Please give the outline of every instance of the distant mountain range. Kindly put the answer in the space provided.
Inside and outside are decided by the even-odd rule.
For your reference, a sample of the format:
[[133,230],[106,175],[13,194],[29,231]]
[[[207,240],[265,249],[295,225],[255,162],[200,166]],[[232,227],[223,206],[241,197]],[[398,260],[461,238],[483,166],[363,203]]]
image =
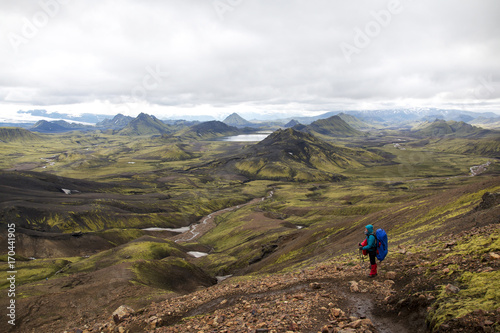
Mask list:
[[[500,116],[490,112],[482,113],[477,113],[460,110],[422,109],[415,110],[397,109],[387,110],[328,112],[314,117],[300,117],[264,122],[250,122],[236,113],[231,114],[222,122],[213,120],[201,123],[197,121],[183,120],[161,120],[153,116],[141,113],[136,118],[120,114],[103,119],[104,115],[94,115],[88,114],[73,118],[89,120],[101,119],[95,126],[63,120],[57,120],[51,121],[41,120],[33,124],[24,124],[18,126],[40,133],[62,133],[70,131],[89,131],[94,130],[107,131],[111,130],[113,134],[128,135],[178,135],[189,132],[190,137],[196,137],[188,128],[205,123],[209,124],[193,130],[205,132],[197,137],[215,137],[222,136],[222,133],[234,133],[234,129],[221,128],[220,123],[237,129],[272,130],[291,127],[298,130],[318,136],[343,137],[363,136],[369,131],[385,128],[397,130],[401,129],[409,130],[417,126],[419,130],[438,119],[445,121],[455,121],[490,129],[500,129]],[[448,130],[436,128],[432,130],[422,131],[418,135],[435,135]],[[46,110],[34,110],[32,111],[21,111],[39,116],[48,116]],[[50,113],[50,117],[69,115],[60,113]],[[0,123],[0,126],[13,126],[11,123]],[[217,126],[210,131],[206,129],[211,126]]]
[[72,131],[84,131],[95,130],[94,126],[87,125],[83,125],[78,123],[70,123],[63,120],[53,121],[50,122],[45,120],[39,120],[34,126],[28,129],[34,132],[47,133],[60,133]]
[[32,115],[30,116],[42,117],[61,120],[62,119],[74,121],[78,122],[82,122],[94,124],[102,121],[109,118],[112,118],[112,116],[101,114],[86,113],[76,116],[69,114],[65,113],[53,112],[49,112],[45,110],[30,110],[26,111],[18,111],[19,114]]
[[[366,123],[374,124],[383,124],[387,126],[394,125],[400,126],[405,123],[438,119],[461,121],[471,121],[479,117],[499,117],[498,114],[491,112],[475,112],[462,110],[452,109],[422,108],[414,108],[410,109],[397,109],[375,110],[344,110],[327,112],[318,116],[308,117],[292,117],[297,121],[303,124],[309,124],[317,120],[329,118],[329,117],[342,114],[353,116]],[[285,123],[293,119],[291,118],[281,119]]]
[[470,124],[479,126],[484,128],[491,129],[500,129],[500,116],[496,116],[498,117],[480,117],[473,119],[475,120],[470,121]]
[[[397,109],[365,110],[343,110],[329,111],[317,116],[307,117],[300,117],[296,116],[289,118],[272,117],[272,115],[267,115],[264,120],[249,121],[239,114],[234,113],[225,118],[223,122],[231,126],[251,126],[257,123],[262,123],[279,122],[283,125],[293,120],[307,125],[317,120],[328,118],[332,116],[341,114],[353,116],[364,122],[373,123],[399,124],[407,122],[418,121],[431,121],[435,119],[439,119],[461,121],[471,123],[478,118],[500,118],[499,114],[491,112],[475,112],[457,109],[419,108],[401,108]],[[87,113],[81,115],[75,116],[65,113],[54,112],[50,113],[45,110],[30,110],[28,111],[18,111],[18,113],[28,115],[68,121],[82,122],[94,124],[102,123],[107,119],[111,119],[115,116],[110,115]],[[182,117],[164,119],[167,123],[174,120],[199,121],[210,121],[215,119],[210,116],[191,116],[187,115]],[[4,124],[12,124],[16,122],[5,120]]]

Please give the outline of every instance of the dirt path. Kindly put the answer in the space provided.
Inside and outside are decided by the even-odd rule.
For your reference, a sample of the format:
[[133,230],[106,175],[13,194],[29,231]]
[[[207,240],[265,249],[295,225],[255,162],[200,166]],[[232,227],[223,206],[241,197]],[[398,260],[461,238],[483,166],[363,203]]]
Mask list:
[[360,294],[350,293],[345,295],[349,309],[354,316],[361,318],[367,318],[372,321],[378,333],[415,333],[416,331],[408,328],[407,326],[395,320],[395,318],[383,314],[382,311],[377,311],[375,302],[371,297],[365,294]]
[[[239,304],[245,304],[254,299],[258,303],[265,303],[271,300],[282,299],[284,295],[301,295],[299,299],[308,293],[316,294],[321,294],[325,299],[325,290],[332,294],[330,299],[344,299],[345,305],[341,307],[351,316],[362,319],[366,318],[370,319],[378,333],[415,333],[421,331],[414,328],[410,328],[393,315],[388,314],[377,308],[374,298],[370,293],[352,293],[347,290],[345,280],[334,280],[328,279],[315,281],[324,287],[323,291],[314,292],[311,288],[310,282],[300,282],[283,289],[272,291],[249,294],[236,294],[229,296],[218,298],[202,305],[186,313],[184,317],[203,316],[218,310],[225,308],[233,308]],[[323,316],[320,312],[315,315],[316,319],[316,327],[310,328],[312,333],[320,331],[324,324],[328,323],[330,318]]]
[[[176,305],[165,303],[156,305],[143,313],[135,322],[142,323],[152,316],[163,318],[162,326],[156,331],[163,333],[180,332],[188,327],[194,331],[224,328],[234,332],[256,331],[256,323],[264,323],[266,328],[275,329],[279,332],[291,331],[296,332],[334,332],[335,327],[347,328],[346,332],[363,332],[368,329],[373,332],[382,333],[410,333],[424,332],[394,313],[389,313],[376,305],[377,290],[354,292],[349,289],[349,282],[355,275],[350,275],[336,278],[311,279],[307,278],[294,280],[293,276],[288,276],[280,284],[279,280],[244,283],[226,283],[218,286],[219,291],[205,301],[199,302],[199,298],[194,294],[187,296]],[[365,281],[364,286],[370,285],[376,288],[374,281]]]
[[214,220],[215,217],[227,212],[233,211],[243,207],[261,202],[272,197],[274,193],[272,190],[266,197],[256,198],[244,204],[239,205],[223,209],[212,213],[204,217],[197,223],[191,225],[189,230],[181,234],[175,236],[171,238],[176,242],[186,242],[193,241],[199,238],[207,232],[216,226]]

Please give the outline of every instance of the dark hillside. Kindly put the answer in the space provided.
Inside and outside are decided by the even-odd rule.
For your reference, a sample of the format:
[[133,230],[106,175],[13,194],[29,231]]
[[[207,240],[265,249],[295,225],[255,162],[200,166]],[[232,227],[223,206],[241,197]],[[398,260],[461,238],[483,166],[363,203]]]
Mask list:
[[334,146],[319,139],[310,134],[297,131],[291,128],[286,130],[277,130],[262,141],[233,156],[224,158],[208,164],[209,168],[216,169],[219,174],[224,170],[229,173],[238,173],[250,179],[259,179],[305,181],[315,181],[322,180],[337,181],[345,178],[338,173],[347,168],[361,167],[365,163],[371,163],[384,162],[383,158],[375,154],[365,151]]
[[223,122],[217,121],[208,121],[192,126],[187,129],[180,132],[177,135],[184,137],[202,140],[210,139],[224,136],[228,136],[240,134],[240,130],[236,127],[227,125]]

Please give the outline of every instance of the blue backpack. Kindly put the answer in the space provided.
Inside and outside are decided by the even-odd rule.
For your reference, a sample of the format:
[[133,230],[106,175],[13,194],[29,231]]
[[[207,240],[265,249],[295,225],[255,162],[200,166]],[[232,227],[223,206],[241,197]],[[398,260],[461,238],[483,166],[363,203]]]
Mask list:
[[376,240],[377,246],[377,252],[376,257],[379,261],[383,261],[385,258],[388,252],[388,242],[387,233],[382,229],[377,229],[375,233]]

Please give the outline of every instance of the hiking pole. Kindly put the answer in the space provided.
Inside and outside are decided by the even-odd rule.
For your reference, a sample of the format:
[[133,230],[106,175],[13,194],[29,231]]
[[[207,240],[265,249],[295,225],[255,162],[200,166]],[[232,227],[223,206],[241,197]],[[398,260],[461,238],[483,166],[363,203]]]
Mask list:
[[360,243],[358,243],[359,255],[360,259],[360,263],[364,263],[364,257],[362,251],[362,246],[361,248],[362,244]]

